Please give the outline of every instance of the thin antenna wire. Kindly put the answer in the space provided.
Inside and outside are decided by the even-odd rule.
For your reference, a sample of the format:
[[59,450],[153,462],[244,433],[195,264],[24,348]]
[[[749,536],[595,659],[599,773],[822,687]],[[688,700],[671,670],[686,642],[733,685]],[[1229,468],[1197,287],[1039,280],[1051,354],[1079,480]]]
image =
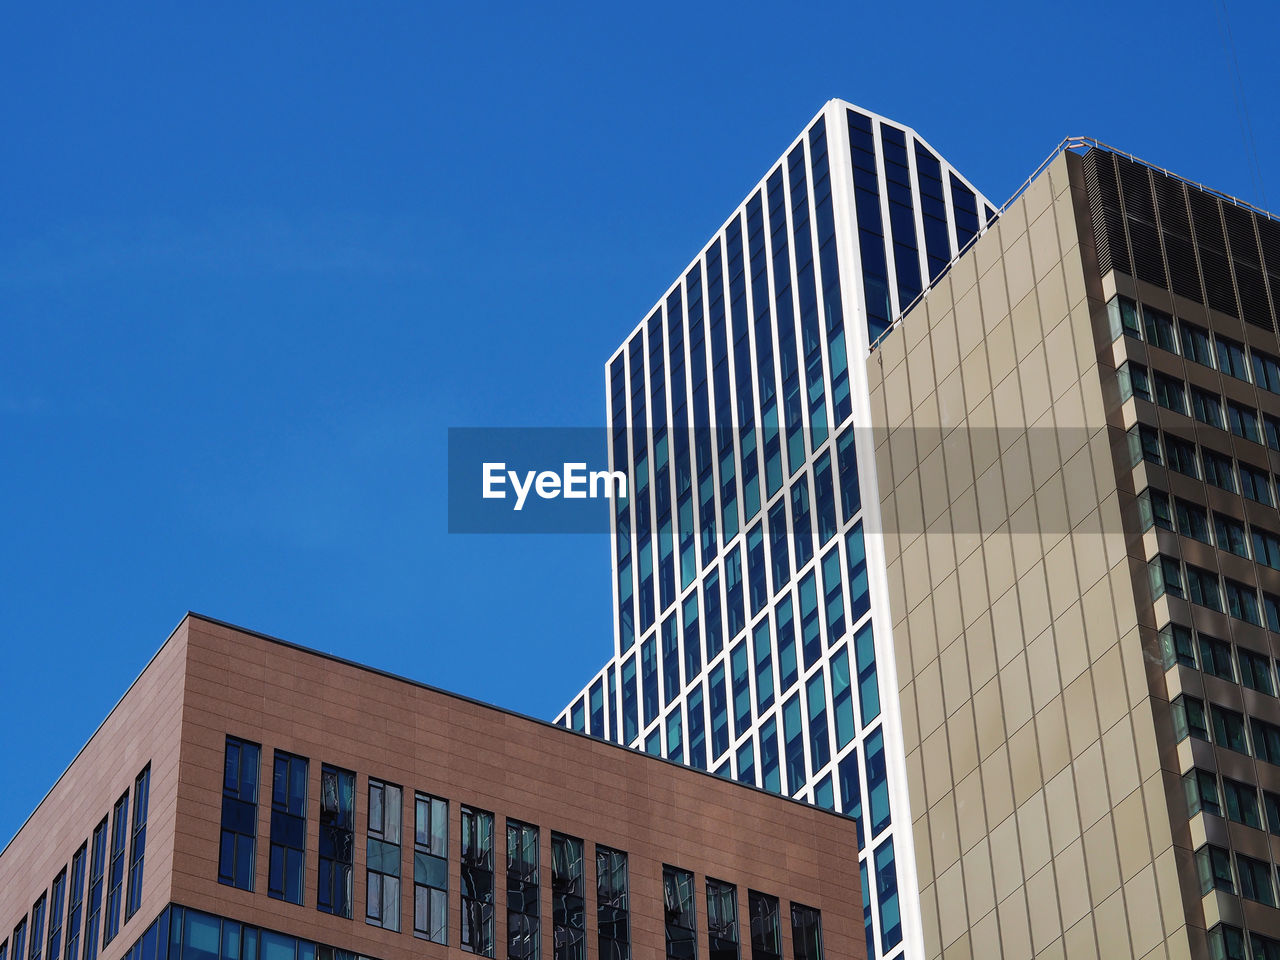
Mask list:
[[1260,163],[1245,94],[1225,0],[1220,0],[1218,8],[1220,28],[1232,70],[1232,83],[1243,140],[1250,168],[1250,174],[1264,207],[1269,206],[1266,196]]

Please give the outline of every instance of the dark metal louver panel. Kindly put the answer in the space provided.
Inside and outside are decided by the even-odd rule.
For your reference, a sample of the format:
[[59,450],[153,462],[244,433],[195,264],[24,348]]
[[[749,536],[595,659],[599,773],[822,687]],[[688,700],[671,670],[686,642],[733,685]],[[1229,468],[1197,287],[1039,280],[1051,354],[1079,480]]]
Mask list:
[[1150,183],[1148,168],[1124,158],[1116,157],[1135,271],[1138,278],[1162,287],[1166,286],[1166,276]]
[[1163,235],[1170,287],[1175,293],[1201,303],[1204,299],[1194,245],[1192,241],[1185,189],[1182,182],[1157,171],[1152,171],[1154,194]]
[[1247,322],[1274,332],[1273,316],[1261,270],[1261,258],[1254,226],[1255,218],[1250,212],[1233,204],[1222,203],[1222,212],[1243,319]]
[[1085,155],[1084,162],[1086,184],[1100,272],[1105,273],[1112,269],[1127,274],[1132,273],[1123,224],[1123,215],[1120,203],[1113,156],[1109,153],[1094,147]]
[[1234,316],[1239,315],[1226,249],[1218,200],[1210,195],[1198,190],[1190,190],[1189,195],[1192,223],[1197,244],[1207,299],[1209,307]]
[[1256,217],[1256,222],[1266,279],[1269,285],[1271,298],[1275,312],[1280,316],[1280,222],[1262,217]]

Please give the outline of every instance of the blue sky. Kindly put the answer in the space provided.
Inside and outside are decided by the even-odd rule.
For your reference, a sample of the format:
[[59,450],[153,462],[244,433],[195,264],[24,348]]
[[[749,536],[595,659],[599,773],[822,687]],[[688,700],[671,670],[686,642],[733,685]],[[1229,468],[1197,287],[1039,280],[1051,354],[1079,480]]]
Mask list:
[[0,799],[0,843],[16,829],[188,608],[550,719],[611,652],[608,543],[604,536],[450,536],[445,529],[445,440],[449,425],[598,425],[603,419],[605,358],[825,100],[838,95],[913,126],[991,198],[1003,202],[1065,135],[1087,134],[1262,205],[1280,207],[1280,151],[1272,45],[1280,17],[1267,2],[1232,2],[1230,24],[1260,163],[1252,170],[1238,111],[1230,56],[1211,3],[1072,4],[843,4],[566,5],[424,4],[8,5],[0,37],[0,563],[0,751],[7,763]]

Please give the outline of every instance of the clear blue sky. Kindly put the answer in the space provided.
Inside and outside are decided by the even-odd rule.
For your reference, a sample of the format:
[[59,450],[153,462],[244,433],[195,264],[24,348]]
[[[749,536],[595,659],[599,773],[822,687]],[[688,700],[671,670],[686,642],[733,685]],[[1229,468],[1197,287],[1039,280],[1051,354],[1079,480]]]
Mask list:
[[[1261,204],[1264,198],[1245,154],[1227,50],[1211,4],[1196,2],[1084,3],[751,5],[327,4],[8,5],[0,29],[0,636],[2,648],[0,842],[12,834],[188,608],[550,719],[611,652],[608,546],[605,536],[448,536],[445,527],[445,439],[449,425],[597,425],[603,420],[603,361],[824,101],[838,95],[913,126],[996,202],[1005,199],[1065,135],[1088,134]],[[1235,46],[1271,207],[1280,207],[1274,42],[1280,20],[1271,3],[1230,3]]]

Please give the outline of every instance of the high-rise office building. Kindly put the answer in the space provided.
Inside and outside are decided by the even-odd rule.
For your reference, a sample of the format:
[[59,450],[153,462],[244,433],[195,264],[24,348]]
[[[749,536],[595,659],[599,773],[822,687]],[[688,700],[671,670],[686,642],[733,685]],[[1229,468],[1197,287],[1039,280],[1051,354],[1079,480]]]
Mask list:
[[[1280,338],[1280,222],[1246,204],[1095,143],[1069,141],[885,334],[877,323],[855,349],[870,314],[846,265],[867,262],[862,205],[846,208],[847,228],[836,231],[852,387],[852,459],[843,470],[838,424],[831,458],[840,506],[860,490],[857,547],[844,527],[838,566],[822,540],[797,548],[796,537],[822,530],[822,449],[800,468],[818,478],[797,511],[791,491],[760,492],[759,514],[715,533],[731,554],[695,576],[700,607],[662,607],[647,621],[618,619],[622,650],[560,721],[846,811],[858,819],[869,954],[922,956],[1280,958],[1275,862],[1280,859],[1280,720],[1275,657],[1280,626]],[[653,394],[611,383],[614,426],[653,430],[690,419],[673,401],[664,424],[636,406]],[[633,526],[619,526],[616,568],[660,576],[661,543],[644,559]],[[649,522],[683,560],[685,512],[665,527]],[[847,151],[857,157],[858,111],[839,103],[826,107],[849,115]],[[612,371],[656,379],[627,352]],[[901,908],[900,935],[879,904],[887,892]],[[896,855],[896,873],[879,870],[886,840]],[[620,584],[623,610],[643,588]],[[898,243],[882,238],[883,256],[898,254]]]
[[912,861],[904,754],[895,688],[883,563],[860,491],[875,490],[865,356],[898,314],[940,276],[995,215],[991,205],[915,131],[836,99],[817,115],[607,363],[611,469],[628,473],[631,493],[613,516],[615,655],[559,719],[567,726],[858,817],[863,890],[874,946],[891,958],[921,939],[913,885],[899,867]]
[[9,960],[343,960],[485,957],[531,960],[757,958],[808,960],[865,956],[854,838],[839,816],[196,615],[187,616],[0,855],[0,959]]

